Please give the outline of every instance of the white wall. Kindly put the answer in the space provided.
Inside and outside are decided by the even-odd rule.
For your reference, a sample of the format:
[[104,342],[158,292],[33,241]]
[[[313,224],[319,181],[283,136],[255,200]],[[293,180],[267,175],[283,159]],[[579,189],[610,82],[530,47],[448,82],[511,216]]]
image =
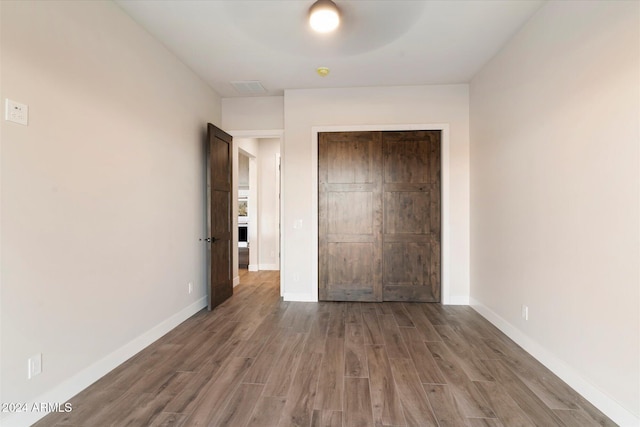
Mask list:
[[[472,297],[477,308],[622,425],[639,425],[640,393],[639,196],[640,39],[638,2],[551,2],[545,5],[510,43],[471,82],[471,139]],[[520,317],[521,304],[529,305],[529,321]]]
[[238,172],[238,176],[237,185],[239,189],[247,189],[249,186],[249,157],[243,154],[239,154],[238,159],[238,166],[237,170]]
[[259,270],[279,270],[279,200],[277,160],[280,153],[280,139],[274,138],[261,138],[258,143],[259,147],[258,165],[259,199],[258,217],[259,225]]
[[269,97],[222,98],[222,118],[223,128],[228,131],[240,130],[244,131],[255,130],[280,130],[284,128],[284,98],[280,96],[273,96]]
[[[312,140],[312,127],[321,126],[363,125],[442,124],[448,124],[450,131],[450,264],[455,267],[450,269],[450,302],[467,302],[469,293],[469,203],[468,149],[469,139],[468,116],[468,85],[445,85],[441,86],[423,86],[304,90],[285,90],[285,138],[283,154],[282,182],[283,210],[282,232],[285,245],[283,249],[283,276],[285,299],[317,299],[317,280],[315,274],[317,270],[317,227],[313,196],[318,183],[314,181],[313,161],[315,145]],[[301,221],[302,228],[294,228],[295,223]]]
[[[1,332],[0,402],[63,401],[206,303],[204,245],[197,240],[205,234],[204,144],[207,122],[220,123],[220,99],[211,89],[111,2],[1,2],[1,95],[29,105],[29,127],[1,121]],[[43,353],[43,374],[27,381],[27,357]],[[33,416],[3,418],[2,425],[28,424]],[[187,282],[194,283],[194,293],[187,293]]]

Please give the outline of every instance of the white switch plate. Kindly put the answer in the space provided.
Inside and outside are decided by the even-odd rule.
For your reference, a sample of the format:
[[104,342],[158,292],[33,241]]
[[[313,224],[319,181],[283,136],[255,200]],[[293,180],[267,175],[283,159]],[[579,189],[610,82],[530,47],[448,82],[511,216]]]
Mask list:
[[193,291],[193,286],[191,282],[189,282],[188,285],[188,292],[190,295]]
[[35,355],[28,359],[28,379],[30,379],[39,374],[42,372],[42,354],[38,353],[40,354]]
[[28,125],[28,106],[11,100],[7,98],[5,104],[5,120],[13,122],[24,125]]
[[528,306],[524,305],[522,305],[521,308],[521,313],[522,317],[524,320],[528,320]]

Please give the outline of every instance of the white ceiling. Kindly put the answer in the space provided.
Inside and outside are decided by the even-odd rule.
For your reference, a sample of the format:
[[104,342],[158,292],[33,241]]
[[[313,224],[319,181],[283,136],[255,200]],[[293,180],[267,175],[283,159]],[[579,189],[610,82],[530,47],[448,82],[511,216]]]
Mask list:
[[[307,27],[307,10],[315,0],[226,0],[115,0],[127,13],[166,46],[223,97],[241,96],[229,83],[238,80],[259,80],[268,91],[265,95],[282,95],[285,89],[467,83],[474,75],[543,4],[543,0],[447,0],[443,1],[359,0],[335,0],[343,15],[343,23],[336,33],[328,35],[315,34]],[[330,67],[329,77],[319,77],[315,71],[319,66]]]

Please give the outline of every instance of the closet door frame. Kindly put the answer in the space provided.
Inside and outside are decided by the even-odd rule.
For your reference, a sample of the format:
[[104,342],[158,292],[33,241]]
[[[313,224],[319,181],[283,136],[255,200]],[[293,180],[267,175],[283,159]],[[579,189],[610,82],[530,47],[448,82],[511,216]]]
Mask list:
[[399,124],[397,125],[371,125],[317,126],[312,127],[311,143],[312,147],[312,228],[313,252],[309,255],[315,260],[311,273],[311,279],[315,286],[314,292],[317,300],[319,279],[318,270],[318,142],[319,133],[326,132],[386,131],[401,131],[430,130],[441,131],[441,218],[442,222],[441,247],[441,304],[453,304],[450,294],[450,190],[449,144],[449,124]]

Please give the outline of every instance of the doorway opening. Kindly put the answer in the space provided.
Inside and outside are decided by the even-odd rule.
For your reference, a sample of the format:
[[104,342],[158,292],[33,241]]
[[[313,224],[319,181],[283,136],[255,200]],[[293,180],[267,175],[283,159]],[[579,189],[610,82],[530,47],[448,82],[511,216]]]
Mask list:
[[242,283],[243,271],[279,271],[281,267],[281,244],[280,221],[281,216],[280,177],[280,157],[282,141],[282,131],[229,131],[233,137],[233,160],[238,174],[233,196],[234,246],[235,257],[234,266],[234,286]]
[[[251,201],[252,206],[255,202],[255,195],[251,196],[250,168],[251,160],[250,155],[239,149],[238,152],[238,178],[237,182],[238,202],[238,213],[237,217],[238,225],[238,255],[237,257],[239,269],[249,269],[250,261],[249,234],[249,206]],[[252,226],[255,226],[255,221],[252,221]],[[254,188],[257,183],[253,183]]]

